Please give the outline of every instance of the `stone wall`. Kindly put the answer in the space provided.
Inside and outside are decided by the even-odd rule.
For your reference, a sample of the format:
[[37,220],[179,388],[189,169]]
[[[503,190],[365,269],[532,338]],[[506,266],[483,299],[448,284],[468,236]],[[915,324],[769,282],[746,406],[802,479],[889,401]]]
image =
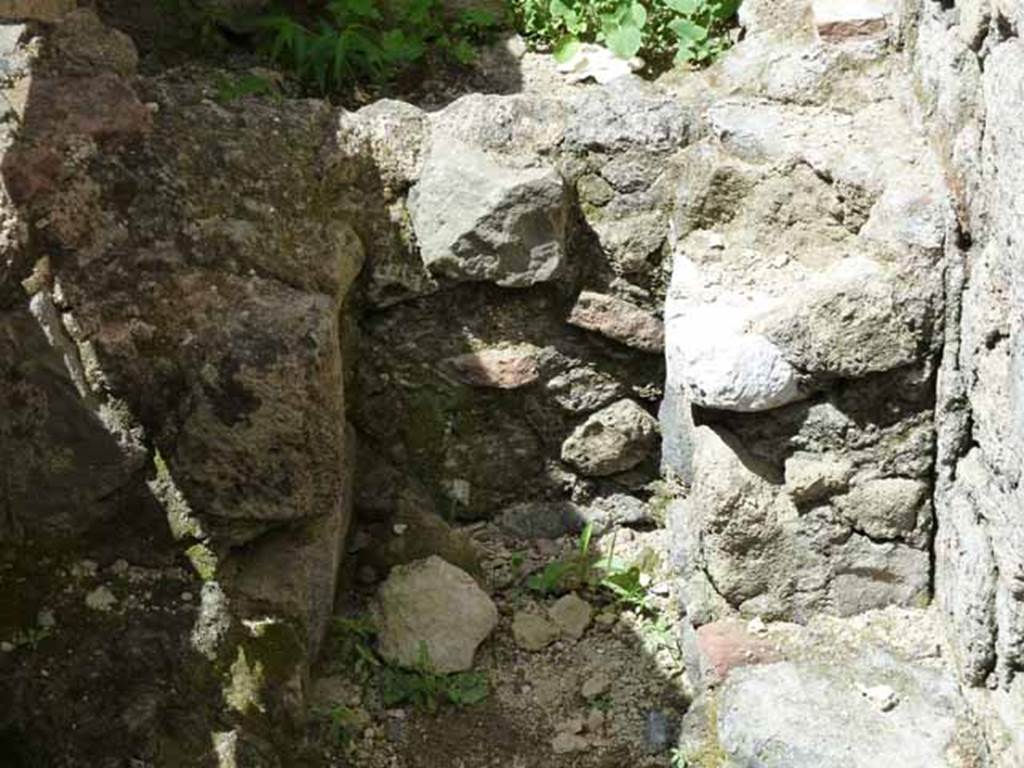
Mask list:
[[81,8],[51,27],[34,23],[45,3],[27,3],[8,13],[24,20],[0,26],[4,63],[2,266],[0,270],[0,588],[0,752],[20,765],[121,765],[130,758],[149,765],[276,765],[277,741],[302,728],[304,679],[333,607],[337,573],[351,508],[352,445],[347,431],[340,338],[343,303],[363,260],[362,246],[343,216],[344,169],[329,167],[333,109],[319,101],[218,104],[218,75],[197,66],[141,78],[133,42]]
[[929,602],[931,569],[934,376],[941,348],[943,223],[949,205],[936,159],[904,114],[905,87],[896,60],[900,16],[886,3],[838,5],[807,2],[776,3],[747,0],[740,15],[746,37],[709,70],[682,80],[683,93],[702,90],[702,140],[687,150],[675,198],[673,272],[666,305],[667,385],[662,417],[666,465],[692,487],[688,497],[672,505],[670,520],[685,586],[686,611],[695,627],[732,614],[803,622],[820,613],[845,616],[891,605],[920,606]]
[[912,64],[917,110],[945,164],[950,185],[956,194],[957,218],[949,224],[946,277],[948,295],[946,345],[938,386],[938,431],[936,586],[938,604],[944,612],[964,681],[975,689],[973,697],[993,731],[991,741],[1006,766],[1024,764],[1024,490],[1020,485],[1024,456],[1024,276],[1024,60],[1024,3],[1012,0],[941,3],[925,0],[911,4],[914,22],[909,31],[907,54]]
[[689,108],[655,86],[633,78],[605,89],[569,88],[554,77],[548,90],[512,95],[468,95],[433,113],[388,100],[342,115],[338,128],[339,162],[366,166],[359,186],[367,192],[360,228],[368,250],[367,266],[356,288],[360,316],[353,329],[360,350],[353,383],[352,419],[361,436],[358,507],[364,521],[414,524],[422,512],[462,521],[500,519],[521,532],[533,525],[580,527],[584,518],[600,520],[615,512],[650,521],[659,465],[659,439],[654,418],[663,380],[661,304],[667,278],[663,268],[678,153],[691,139]]

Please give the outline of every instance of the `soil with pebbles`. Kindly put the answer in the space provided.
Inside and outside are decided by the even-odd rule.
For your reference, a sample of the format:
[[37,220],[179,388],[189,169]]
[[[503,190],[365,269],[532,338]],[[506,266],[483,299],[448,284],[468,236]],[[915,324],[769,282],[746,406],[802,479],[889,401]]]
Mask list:
[[[344,706],[354,715],[344,738],[319,727],[320,747],[329,764],[365,768],[483,768],[535,768],[557,766],[577,768],[670,767],[675,733],[689,699],[683,680],[682,665],[675,641],[676,600],[664,578],[668,534],[661,530],[643,532],[623,529],[607,533],[593,544],[593,553],[606,553],[613,545],[615,559],[644,564],[650,610],[642,615],[613,600],[607,591],[586,589],[578,593],[593,607],[593,620],[578,641],[564,635],[538,652],[517,647],[511,628],[516,611],[543,613],[558,597],[537,595],[525,586],[529,575],[553,560],[573,555],[579,542],[575,539],[521,541],[510,537],[491,524],[480,524],[466,529],[482,555],[483,583],[499,608],[499,626],[477,651],[474,670],[487,676],[490,693],[482,703],[460,708],[445,704],[434,714],[411,707],[385,708],[373,682],[364,684],[335,672],[313,681],[314,707]],[[366,614],[375,593],[375,586],[354,586],[345,614]],[[330,668],[331,648],[326,648],[324,668]]]

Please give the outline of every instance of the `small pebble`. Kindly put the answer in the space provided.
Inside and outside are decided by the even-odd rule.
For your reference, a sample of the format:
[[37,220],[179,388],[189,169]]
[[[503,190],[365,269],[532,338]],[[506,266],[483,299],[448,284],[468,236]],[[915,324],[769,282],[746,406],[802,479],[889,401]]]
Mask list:
[[583,685],[581,691],[584,698],[589,700],[600,696],[604,694],[610,689],[611,681],[607,674],[599,672],[586,680]]
[[562,722],[556,726],[556,731],[560,733],[567,733],[578,734],[582,732],[584,728],[584,719],[579,716],[575,716]]
[[867,687],[859,686],[862,694],[875,706],[882,712],[888,712],[895,708],[899,703],[899,699],[895,691],[890,687],[886,685],[879,685],[877,686]]
[[576,734],[562,732],[558,734],[551,742],[552,749],[555,754],[564,754],[586,750],[589,746],[588,741],[583,737]]
[[[386,740],[390,742],[395,743],[402,741],[404,735],[406,722],[404,718],[392,717],[388,717],[385,722],[384,727],[384,732]],[[364,733],[368,733],[371,729],[368,728]]]
[[665,751],[673,741],[671,724],[669,719],[663,712],[656,710],[649,710],[645,716],[645,742],[648,749],[652,754],[658,754]]
[[99,611],[104,612],[111,610],[117,603],[117,599],[109,589],[105,586],[101,585],[87,594],[85,597],[85,604],[88,608]]

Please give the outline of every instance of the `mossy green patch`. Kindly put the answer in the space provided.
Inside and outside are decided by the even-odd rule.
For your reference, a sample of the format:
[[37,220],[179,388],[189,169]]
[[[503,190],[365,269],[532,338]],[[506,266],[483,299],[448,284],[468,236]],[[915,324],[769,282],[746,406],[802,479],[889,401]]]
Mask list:
[[216,575],[218,564],[218,559],[215,553],[203,543],[197,543],[187,549],[185,553],[192,564],[196,572],[203,581],[210,581],[214,579]]

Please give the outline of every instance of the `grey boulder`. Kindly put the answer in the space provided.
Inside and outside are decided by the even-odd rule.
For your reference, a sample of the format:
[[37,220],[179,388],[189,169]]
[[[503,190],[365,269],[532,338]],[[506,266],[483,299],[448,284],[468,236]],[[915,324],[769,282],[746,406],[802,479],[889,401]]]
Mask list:
[[411,190],[408,201],[409,212],[424,264],[432,273],[461,281],[489,281],[505,287],[526,287],[554,279],[564,263],[568,205],[563,179],[553,167],[517,167],[471,146],[447,141],[433,145],[418,183]]
[[387,661],[406,667],[415,667],[425,660],[432,671],[443,674],[471,669],[476,649],[493,630],[498,622],[498,613],[495,604],[467,573],[436,556],[394,568],[378,593],[379,652]]
[[657,446],[658,438],[658,421],[636,402],[623,398],[591,416],[567,438],[562,447],[562,459],[571,464],[585,474],[593,476],[605,476],[632,469],[653,453]]

